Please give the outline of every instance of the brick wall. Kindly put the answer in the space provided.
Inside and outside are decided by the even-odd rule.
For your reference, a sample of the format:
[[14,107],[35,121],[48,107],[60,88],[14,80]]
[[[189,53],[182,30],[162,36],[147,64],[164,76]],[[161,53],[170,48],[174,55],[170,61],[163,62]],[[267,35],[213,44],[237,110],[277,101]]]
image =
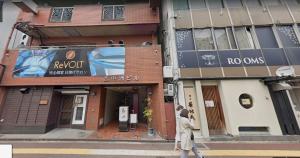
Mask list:
[[49,18],[51,14],[51,8],[47,7],[39,8],[38,15],[35,16],[29,13],[24,12],[20,15],[19,20],[22,21],[31,21],[31,24],[35,25],[52,26],[80,26],[103,25],[111,25],[134,24],[140,24],[155,23],[159,23],[159,10],[152,11],[148,3],[139,3],[135,4],[129,4],[125,5],[124,20],[122,21],[102,21],[102,5],[75,5],[74,8],[72,17],[71,22],[65,23],[50,23]]

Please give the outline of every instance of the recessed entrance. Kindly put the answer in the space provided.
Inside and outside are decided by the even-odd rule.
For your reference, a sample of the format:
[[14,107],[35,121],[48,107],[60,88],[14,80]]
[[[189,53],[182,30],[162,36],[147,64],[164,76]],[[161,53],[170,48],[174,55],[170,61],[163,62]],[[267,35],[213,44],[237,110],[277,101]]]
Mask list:
[[[105,103],[104,114],[103,118],[100,118],[100,122],[101,126],[98,132],[98,137],[104,139],[140,139],[143,135],[147,135],[147,124],[146,120],[143,116],[143,110],[146,105],[145,100],[150,89],[146,86],[127,86],[125,87],[106,87],[106,92]],[[127,122],[120,123],[123,118],[119,115],[121,114],[124,109],[121,107],[127,107],[124,112],[126,116],[125,119],[128,118]],[[137,124],[132,124],[131,121],[133,115],[135,115],[137,120]],[[122,111],[118,111],[121,109]]]

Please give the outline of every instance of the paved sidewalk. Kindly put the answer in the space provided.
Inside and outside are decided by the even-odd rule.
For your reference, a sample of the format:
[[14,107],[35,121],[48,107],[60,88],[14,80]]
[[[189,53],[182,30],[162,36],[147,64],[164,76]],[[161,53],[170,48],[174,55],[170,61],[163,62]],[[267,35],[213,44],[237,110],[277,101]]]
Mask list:
[[[96,157],[107,158],[117,158],[121,157],[136,158],[142,157],[157,158],[172,158],[179,157],[180,152],[173,150],[174,143],[145,142],[111,142],[101,141],[97,142],[85,141],[31,141],[27,142],[21,141],[0,141],[0,144],[13,144],[13,150],[14,158],[70,158],[79,157],[92,158]],[[266,143],[262,142],[258,143],[230,143],[204,143],[198,144],[198,148],[205,157],[213,158],[226,157],[243,158],[250,157],[261,158],[284,157],[300,157],[300,143],[272,143],[270,142]]]

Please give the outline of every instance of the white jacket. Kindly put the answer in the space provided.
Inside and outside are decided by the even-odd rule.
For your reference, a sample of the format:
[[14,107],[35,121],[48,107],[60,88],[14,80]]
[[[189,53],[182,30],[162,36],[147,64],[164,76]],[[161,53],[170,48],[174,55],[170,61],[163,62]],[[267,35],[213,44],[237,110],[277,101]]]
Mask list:
[[180,117],[180,127],[181,133],[180,131],[181,135],[181,149],[184,150],[191,150],[192,148],[192,144],[193,146],[191,138],[192,131],[194,128],[194,124],[189,119],[184,117]]

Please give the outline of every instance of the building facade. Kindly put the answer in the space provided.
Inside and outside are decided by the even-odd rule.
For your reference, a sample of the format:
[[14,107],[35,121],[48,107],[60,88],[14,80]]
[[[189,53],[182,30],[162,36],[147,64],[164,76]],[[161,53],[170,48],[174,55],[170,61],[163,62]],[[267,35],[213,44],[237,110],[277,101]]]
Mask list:
[[299,129],[300,124],[299,79],[300,74],[299,63],[300,59],[299,46],[300,33],[298,24],[300,19],[299,10],[300,6],[299,1],[293,0],[165,0],[162,5],[163,28],[162,32],[165,36],[163,49],[165,69],[171,69],[174,76],[165,76],[164,81],[165,83],[174,85],[174,105],[184,105],[195,119],[197,137],[212,137],[218,135],[231,135],[235,136],[250,135],[291,135],[300,134]]
[[[14,28],[30,36],[28,44],[18,48],[7,49],[8,53],[4,56],[2,64],[6,66],[1,85],[1,116],[0,129],[2,133],[44,133],[55,128],[77,128],[91,130],[97,130],[113,123],[115,128],[121,128],[116,123],[124,119],[128,121],[129,114],[135,114],[138,123],[147,124],[142,112],[146,106],[150,106],[153,111],[153,117],[152,126],[161,137],[167,137],[166,121],[163,94],[162,61],[161,47],[159,43],[157,34],[160,21],[159,7],[160,1],[153,0],[129,1],[66,1],[23,1],[15,3],[22,11]],[[121,107],[127,107],[121,111]],[[126,113],[123,119],[123,112]]]

